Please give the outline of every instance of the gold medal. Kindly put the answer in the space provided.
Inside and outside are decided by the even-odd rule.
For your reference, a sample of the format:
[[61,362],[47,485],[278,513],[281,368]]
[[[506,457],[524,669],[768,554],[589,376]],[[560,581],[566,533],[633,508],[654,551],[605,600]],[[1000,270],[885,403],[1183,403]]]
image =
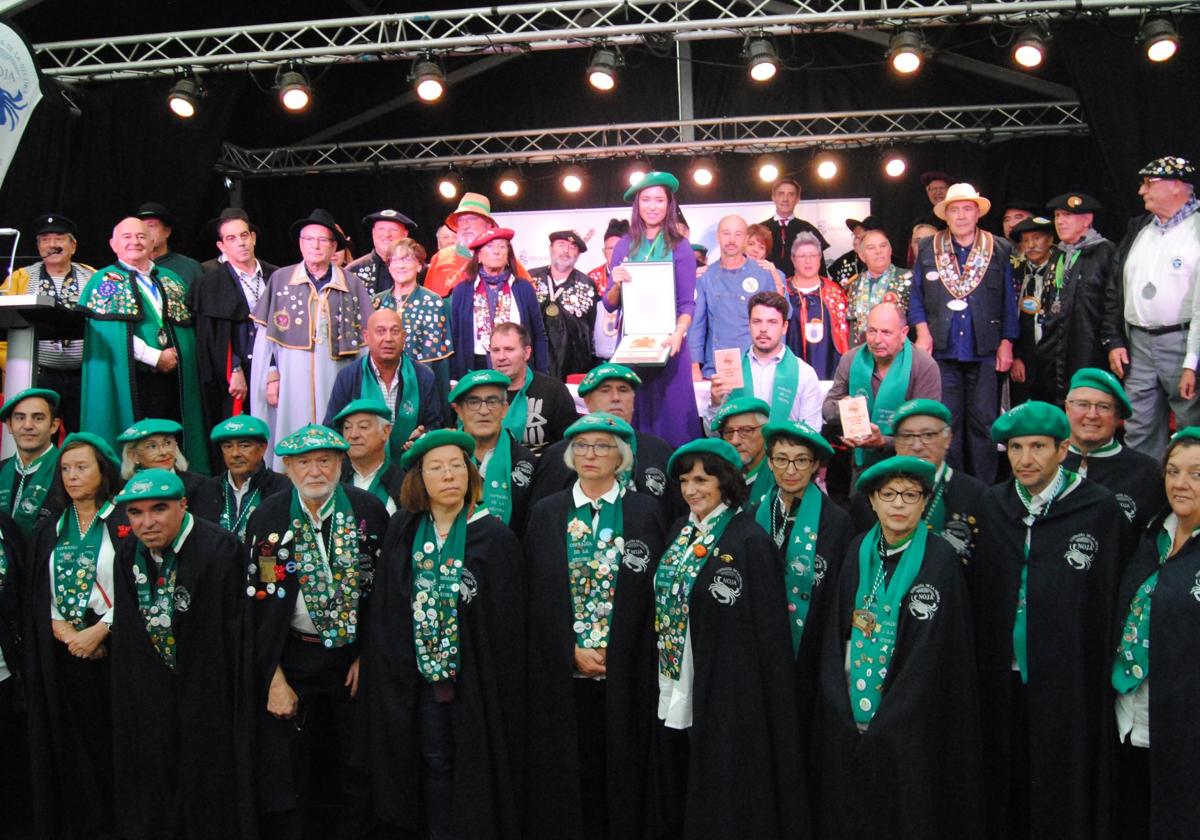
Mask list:
[[1021,298],[1020,307],[1022,313],[1028,315],[1035,315],[1039,313],[1042,308],[1040,300],[1036,297],[1031,295]]
[[560,313],[560,308],[556,303],[552,302],[547,305],[544,313],[549,317],[557,317]]
[[260,557],[259,562],[259,581],[262,583],[273,583],[276,579],[276,565],[273,558],[264,557]]
[[872,612],[862,609],[856,609],[852,615],[852,627],[859,630],[863,635],[869,638],[871,637],[876,626],[876,617]]

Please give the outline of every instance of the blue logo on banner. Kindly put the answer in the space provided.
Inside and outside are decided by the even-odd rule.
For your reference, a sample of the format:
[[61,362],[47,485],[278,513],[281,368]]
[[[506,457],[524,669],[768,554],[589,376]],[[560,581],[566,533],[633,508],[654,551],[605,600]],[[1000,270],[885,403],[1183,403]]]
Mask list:
[[20,112],[28,106],[22,102],[25,93],[19,91],[14,94],[0,87],[0,126],[8,125],[10,131],[16,130],[21,118]]

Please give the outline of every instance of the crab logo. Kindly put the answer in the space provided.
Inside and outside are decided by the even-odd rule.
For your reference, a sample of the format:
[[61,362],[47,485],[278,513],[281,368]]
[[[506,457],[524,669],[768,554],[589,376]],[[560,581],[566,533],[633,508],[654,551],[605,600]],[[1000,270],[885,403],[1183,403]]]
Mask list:
[[814,555],[813,562],[813,584],[814,588],[819,587],[826,577],[828,567],[827,561],[820,555]]
[[940,594],[936,588],[928,584],[917,584],[910,590],[909,613],[915,618],[923,621],[931,619],[936,613],[940,605]]
[[423,570],[418,573],[415,583],[418,590],[428,593],[433,591],[436,586],[436,575],[431,571],[427,570]]
[[191,596],[189,590],[183,586],[177,586],[174,595],[174,605],[175,611],[183,613],[190,609],[191,601]]
[[514,466],[512,473],[512,481],[514,486],[524,488],[529,486],[531,482],[533,474],[533,466],[529,462],[523,461],[519,461]]
[[1197,602],[1200,602],[1200,572],[1197,572],[1193,586],[1190,590],[1190,593]]
[[969,524],[960,519],[951,519],[945,522],[942,537],[953,547],[960,558],[967,556],[970,552],[972,547],[972,533]]
[[1135,519],[1137,512],[1137,504],[1129,495],[1122,493],[1117,493],[1116,498],[1119,504],[1129,521],[1131,522]]
[[461,597],[464,603],[470,603],[478,594],[478,583],[473,573],[468,569],[464,568],[461,573],[461,587],[460,591]]
[[639,540],[628,540],[625,544],[622,565],[630,571],[636,573],[641,573],[647,570],[650,562],[650,552],[647,544]]
[[730,567],[722,567],[715,574],[712,581],[709,585],[708,590],[719,603],[725,605],[733,605],[741,593],[743,585],[742,578],[738,570]]
[[652,494],[656,496],[662,496],[665,492],[667,481],[666,477],[662,470],[652,467],[645,470],[643,477],[643,481],[647,490]]
[[1098,550],[1098,541],[1091,534],[1079,533],[1070,539],[1065,557],[1069,565],[1076,570],[1086,571],[1091,568],[1095,555]]

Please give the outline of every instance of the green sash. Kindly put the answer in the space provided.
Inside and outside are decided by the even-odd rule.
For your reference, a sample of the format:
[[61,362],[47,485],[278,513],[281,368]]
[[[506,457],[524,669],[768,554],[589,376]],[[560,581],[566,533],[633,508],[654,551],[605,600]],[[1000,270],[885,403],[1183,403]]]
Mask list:
[[392,500],[386,488],[382,484],[381,480],[384,474],[389,467],[391,462],[391,453],[386,450],[384,460],[376,471],[373,479],[366,490],[377,498],[386,506]]
[[325,648],[338,648],[355,641],[360,597],[360,574],[358,566],[358,535],[352,507],[343,486],[339,483],[319,512],[323,519],[326,515],[332,518],[328,537],[325,541],[327,559],[323,559],[320,548],[321,535],[314,528],[296,490],[292,490],[291,517],[296,541],[294,550],[299,576],[300,591],[311,619],[323,639]]
[[[877,394],[873,393],[871,385],[875,367],[875,360],[868,347],[863,345],[851,363],[848,380],[849,396],[866,396],[870,418],[879,428],[883,435],[892,435],[892,419],[897,409],[904,401],[911,373],[912,353],[910,343],[906,340],[882,380]],[[881,452],[868,452],[855,448],[855,464],[859,469],[881,459]]]
[[109,501],[94,516],[86,532],[81,534],[74,506],[68,507],[58,521],[58,537],[53,552],[54,602],[59,613],[78,630],[86,629],[85,616],[97,575],[98,562],[104,534],[104,518],[113,507]]
[[511,485],[512,477],[512,437],[505,429],[498,439],[483,475],[483,503],[492,513],[506,524],[510,522],[512,511]]
[[[655,630],[658,638],[659,656],[659,673],[671,679],[679,680],[686,642],[690,597],[698,575],[710,556],[718,551],[716,545],[736,512],[731,508],[723,512],[715,521],[707,534],[700,538],[700,529],[690,521],[685,525],[676,539],[666,550],[655,575]],[[700,540],[692,545],[697,536]]]
[[[177,568],[178,536],[175,542],[163,551],[162,565],[155,571],[147,548],[139,541],[135,552],[134,563],[134,573],[139,609],[151,640],[157,652],[170,670],[175,671],[177,667],[177,648],[173,625]],[[192,523],[192,515],[186,512],[180,532],[185,533]]]
[[784,569],[791,628],[793,654],[798,654],[804,628],[812,601],[812,594],[816,578],[814,564],[823,493],[811,481],[804,491],[794,523],[788,530],[788,516],[780,514],[779,489],[773,489],[758,507],[755,521],[770,534],[778,547],[783,548],[786,539]]
[[[789,420],[797,389],[799,373],[799,361],[789,348],[784,347],[784,354],[777,366],[772,393],[769,421],[773,423]],[[742,370],[744,387],[730,394],[728,398],[754,397],[750,360],[751,350],[742,356]]]
[[467,523],[467,509],[465,504],[458,514],[443,545],[437,548],[436,527],[430,514],[422,515],[415,532],[412,554],[412,607],[414,638],[419,670],[423,678],[431,683],[454,680],[459,666],[459,599],[465,555]]
[[851,710],[856,723],[862,726],[869,724],[879,707],[890,660],[894,658],[899,619],[903,601],[921,568],[929,529],[919,524],[913,533],[889,583],[884,583],[885,571],[882,557],[883,541],[881,527],[877,522],[862,540],[859,552],[859,580],[854,602],[855,607],[850,636],[850,687]]
[[244,541],[249,517],[258,506],[261,499],[260,489],[256,488],[247,496],[243,498],[241,508],[235,517],[234,512],[236,504],[234,492],[227,473],[222,477],[223,497],[223,504],[219,524],[224,528],[236,534],[239,540]]
[[[20,455],[14,455],[5,461],[0,470],[0,507],[10,512],[15,522],[26,535],[30,534],[44,503],[56,472],[58,453],[57,447],[51,445],[49,449],[37,458],[29,468],[20,469]],[[12,487],[19,474],[20,478],[15,494]]]
[[513,437],[519,442],[523,442],[525,438],[525,430],[528,412],[528,406],[526,394],[529,387],[534,378],[534,372],[531,368],[527,368],[524,383],[510,403],[502,426],[512,433]]
[[587,504],[576,508],[567,523],[568,571],[574,618],[573,627],[576,637],[576,646],[583,648],[607,648],[618,574],[623,552],[623,510],[622,499],[625,491],[622,487],[615,502],[602,501],[594,530],[592,525],[594,506]]
[[768,459],[764,456],[756,467],[744,474],[745,481],[750,485],[750,494],[745,506],[748,509],[755,505],[762,505],[768,494],[776,485],[775,478],[768,466]]
[[[401,388],[393,414],[393,423],[388,445],[389,454],[398,459],[402,456],[405,444],[418,423],[419,388],[413,362],[408,356],[402,354],[399,369]],[[362,382],[360,398],[376,400],[386,405],[385,396],[371,366],[369,356],[364,356],[362,360]]]

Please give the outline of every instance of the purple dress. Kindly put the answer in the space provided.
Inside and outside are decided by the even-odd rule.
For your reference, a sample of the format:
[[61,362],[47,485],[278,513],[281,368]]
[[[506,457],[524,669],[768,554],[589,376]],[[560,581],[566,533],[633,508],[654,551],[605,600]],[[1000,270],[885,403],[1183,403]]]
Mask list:
[[[636,371],[643,383],[637,390],[633,423],[634,429],[661,437],[676,448],[703,435],[697,410],[692,375],[692,362],[685,338],[678,354],[668,359],[665,366],[636,366]],[[694,314],[696,269],[695,256],[689,241],[683,240],[675,248],[673,254],[675,281],[676,317]],[[615,245],[610,266],[619,266],[626,258],[630,249],[631,239],[626,235]],[[606,309],[613,311],[605,296],[602,300]]]

